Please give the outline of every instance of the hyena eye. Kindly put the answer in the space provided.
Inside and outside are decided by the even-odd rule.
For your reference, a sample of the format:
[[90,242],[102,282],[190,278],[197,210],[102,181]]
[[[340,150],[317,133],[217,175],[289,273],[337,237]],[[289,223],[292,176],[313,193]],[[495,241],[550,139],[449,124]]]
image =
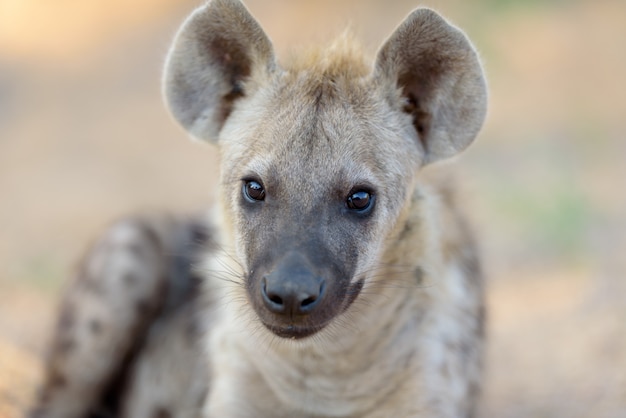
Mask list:
[[243,194],[246,199],[251,202],[262,201],[265,199],[265,192],[264,188],[261,183],[253,180],[244,181],[243,190]]
[[346,204],[348,208],[352,210],[360,213],[364,213],[368,212],[372,209],[374,200],[374,195],[368,191],[364,190],[356,190],[351,193],[346,200]]

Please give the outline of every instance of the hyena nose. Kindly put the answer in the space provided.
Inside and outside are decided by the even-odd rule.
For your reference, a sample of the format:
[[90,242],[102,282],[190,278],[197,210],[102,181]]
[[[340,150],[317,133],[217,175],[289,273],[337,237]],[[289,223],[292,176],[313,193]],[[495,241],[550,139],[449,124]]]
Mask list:
[[320,303],[324,294],[325,288],[325,283],[324,279],[311,275],[300,275],[288,277],[284,277],[279,271],[262,277],[262,286],[261,290],[263,299],[265,305],[271,312],[288,316],[301,315],[305,315],[311,313]]

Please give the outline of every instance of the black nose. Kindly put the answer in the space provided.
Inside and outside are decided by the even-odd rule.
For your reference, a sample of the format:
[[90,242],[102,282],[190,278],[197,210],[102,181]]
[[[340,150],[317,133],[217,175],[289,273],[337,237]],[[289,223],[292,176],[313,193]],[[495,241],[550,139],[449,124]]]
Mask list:
[[262,296],[265,305],[271,312],[289,316],[310,314],[319,304],[323,297],[325,289],[325,280],[305,268],[300,264],[296,265],[287,261],[286,263],[282,263],[270,274],[263,276],[261,288]]

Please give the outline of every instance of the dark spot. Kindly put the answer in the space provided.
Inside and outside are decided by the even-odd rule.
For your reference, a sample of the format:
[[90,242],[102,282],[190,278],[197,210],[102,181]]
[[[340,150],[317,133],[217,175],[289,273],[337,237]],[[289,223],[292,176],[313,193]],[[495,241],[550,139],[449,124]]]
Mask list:
[[[41,388],[38,393],[38,395],[39,403],[46,404],[47,404],[51,401],[52,395],[52,389],[51,391],[49,387],[44,387],[46,388]],[[33,415],[38,417],[40,416],[42,417],[44,416],[42,411],[36,411],[42,415]]]
[[445,342],[446,351],[455,353],[459,351],[459,345],[452,341],[449,341],[449,340]]
[[141,224],[143,234],[152,245],[155,250],[160,250],[161,246],[162,246],[162,242],[159,235],[158,234],[153,228],[148,225],[144,223]]
[[141,299],[142,300],[138,300],[135,306],[135,309],[138,315],[143,316],[149,313],[150,309],[150,305],[149,301]]
[[486,309],[484,305],[481,305],[478,310],[477,317],[477,334],[483,338],[486,334]]
[[128,247],[129,251],[135,256],[139,258],[143,258],[147,255],[145,249],[145,245],[139,242],[133,242],[128,245]]
[[123,280],[127,285],[131,286],[135,285],[138,281],[138,280],[137,276],[131,273],[127,273],[123,276]]
[[472,380],[469,385],[468,389],[468,393],[472,406],[470,414],[467,418],[472,418],[476,416],[475,410],[475,406],[478,400],[481,396],[481,387],[479,383],[474,380]]
[[194,297],[198,294],[201,289],[201,285],[203,281],[203,277],[201,272],[197,271],[197,269],[193,267],[189,273],[190,287],[189,296]]
[[102,330],[102,323],[97,319],[91,319],[89,322],[89,327],[90,331],[94,334],[99,334]]
[[58,324],[58,332],[66,332],[70,330],[73,326],[75,322],[74,306],[70,305],[66,305],[63,309],[60,316]]
[[347,295],[347,299],[343,311],[347,310],[350,305],[354,302],[360,293],[364,285],[364,281],[365,280],[361,279],[349,285],[346,295]]
[[402,367],[405,369],[409,369],[414,362],[414,360],[416,356],[414,351],[409,351],[402,361]]
[[208,239],[209,235],[207,228],[197,223],[191,225],[191,237],[190,241],[194,244],[198,244],[200,245],[206,243]]
[[320,85],[317,90],[314,94],[314,102],[315,114],[318,114],[322,105],[322,101],[324,94],[324,90],[323,85]]
[[189,319],[186,324],[185,331],[185,335],[188,341],[192,343],[196,341],[200,332],[200,327],[197,319],[192,315]]
[[[462,248],[457,248],[456,252],[462,263],[462,268],[467,274],[468,279],[480,283],[482,276],[482,271],[481,264],[479,258],[476,253],[472,250],[465,250]],[[469,236],[469,231],[464,233]],[[470,241],[472,244],[474,243]]]
[[66,337],[64,338],[60,338],[57,343],[56,346],[56,350],[58,354],[63,355],[68,353],[73,350],[76,344],[75,341],[71,338]]
[[414,270],[414,276],[418,285],[422,285],[423,284],[424,276],[424,270],[419,266],[417,266]]
[[244,89],[243,84],[241,80],[233,79],[232,82],[232,89],[230,93],[228,94],[235,98],[240,97],[244,95]]
[[167,409],[163,407],[159,407],[154,410],[153,414],[153,418],[172,418],[173,416],[171,412]]
[[471,359],[474,352],[474,348],[472,344],[470,342],[466,341],[462,341],[459,346],[459,352],[467,359]]
[[198,395],[196,402],[197,408],[199,408],[206,404],[206,400],[207,398],[209,393],[208,388],[205,387]]
[[404,224],[404,227],[400,233],[398,239],[398,241],[402,241],[406,240],[414,228],[414,224],[410,220],[406,220],[408,221]]
[[86,277],[85,275],[79,283],[83,289],[84,289],[92,293],[101,293],[102,291],[102,283],[95,278],[87,276]]
[[449,379],[451,378],[451,374],[450,372],[449,365],[446,363],[442,363],[440,367],[440,373],[444,378]]
[[161,242],[157,233],[150,226],[143,222],[137,220],[131,223],[133,229],[140,235],[122,247],[138,258],[144,258],[150,256],[154,252],[159,253],[161,248]]
[[410,114],[414,112],[417,107],[416,100],[412,97],[409,95],[406,99],[404,104],[403,107],[403,111]]
[[64,375],[59,371],[55,369],[53,370],[52,370],[49,376],[48,382],[48,386],[51,388],[61,388],[67,385],[67,381]]

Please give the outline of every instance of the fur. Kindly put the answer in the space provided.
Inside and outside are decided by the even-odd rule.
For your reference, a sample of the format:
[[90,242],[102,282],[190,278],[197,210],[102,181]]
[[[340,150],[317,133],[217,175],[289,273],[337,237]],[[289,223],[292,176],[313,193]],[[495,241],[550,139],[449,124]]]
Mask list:
[[[119,241],[119,225],[102,240],[113,252],[96,250],[86,258],[91,270],[70,287],[62,309],[78,305],[82,315],[97,306],[109,333],[109,347],[94,345],[98,337],[73,328],[59,330],[56,339],[78,341],[76,349],[63,353],[55,344],[37,417],[81,417],[101,411],[125,417],[450,417],[472,417],[480,395],[484,327],[482,276],[473,240],[463,217],[457,212],[450,186],[425,176],[422,167],[458,154],[475,139],[486,112],[486,86],[477,54],[465,35],[430,9],[417,9],[391,34],[370,66],[357,44],[346,35],[327,48],[311,51],[286,63],[279,63],[264,31],[238,0],[213,0],[193,12],[177,34],[167,60],[164,81],[165,98],[172,115],[193,137],[217,143],[221,157],[220,202],[214,215],[199,221],[133,221],[126,225],[130,239]],[[136,271],[143,283],[140,296],[119,287],[119,278]],[[91,280],[95,278],[106,291],[86,294],[76,290]],[[204,238],[202,252],[189,246],[200,229]],[[152,255],[135,258],[127,241]],[[138,298],[149,302],[145,311],[131,308]],[[182,259],[163,257],[165,248],[183,255]],[[351,198],[368,202],[364,209],[351,206]],[[100,361],[99,373],[84,373]],[[187,267],[196,260],[199,267],[195,273]]]

